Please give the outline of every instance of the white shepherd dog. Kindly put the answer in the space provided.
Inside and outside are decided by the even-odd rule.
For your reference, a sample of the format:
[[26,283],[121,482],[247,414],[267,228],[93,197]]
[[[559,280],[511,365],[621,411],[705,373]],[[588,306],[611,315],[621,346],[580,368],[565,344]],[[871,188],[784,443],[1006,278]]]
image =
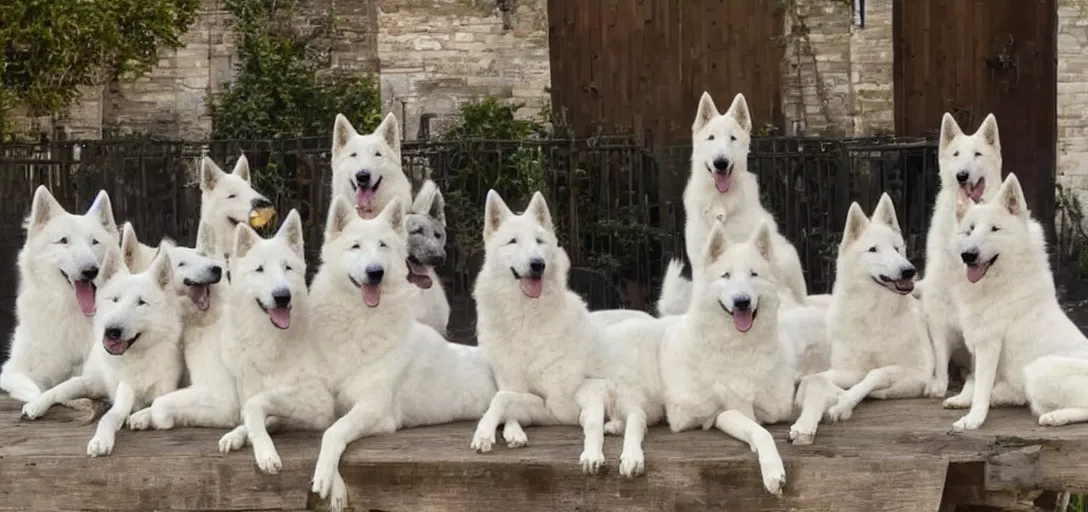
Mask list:
[[245,155],[240,155],[231,173],[226,173],[208,157],[204,157],[201,162],[200,180],[201,190],[201,206],[200,221],[208,225],[214,234],[215,243],[214,248],[209,254],[219,258],[228,259],[234,239],[234,230],[236,225],[250,225],[259,229],[272,220],[275,214],[271,201],[251,186],[251,175],[248,161]]
[[325,431],[313,479],[313,492],[329,500],[331,510],[343,510],[347,503],[346,488],[337,468],[346,446],[359,438],[414,427],[481,418],[496,390],[491,371],[477,348],[449,343],[431,327],[414,320],[413,308],[418,299],[418,289],[408,281],[408,238],[403,205],[394,197],[374,219],[360,219],[348,201],[334,197],[327,220],[322,255],[323,264],[312,285],[312,339],[319,344],[328,361],[336,362],[325,370],[336,396],[337,411],[347,412]]
[[582,425],[585,434],[585,445],[580,461],[585,472],[595,474],[604,463],[603,444],[605,405],[609,386],[607,381],[598,378],[589,357],[601,343],[601,326],[591,318],[584,300],[566,288],[570,261],[558,245],[550,212],[542,193],[534,193],[524,213],[515,215],[494,190],[489,190],[486,201],[484,232],[485,258],[474,289],[477,311],[478,343],[495,374],[498,391],[476,429],[470,447],[479,452],[489,452],[495,442],[495,432],[500,423],[505,421],[504,438],[510,447],[526,446],[528,440],[519,425],[532,424]]
[[102,287],[99,292],[94,320],[94,343],[82,373],[46,391],[23,407],[22,416],[28,419],[35,419],[43,415],[53,404],[79,398],[97,398],[108,397],[112,405],[98,423],[95,434],[87,446],[87,454],[92,457],[112,454],[116,434],[132,411],[147,406],[157,397],[176,389],[183,370],[179,344],[182,327],[177,311],[177,297],[171,288],[172,272],[168,251],[161,251],[146,272],[130,274],[121,260],[120,249],[113,245],[107,253],[101,267]]
[[991,200],[1001,179],[1002,160],[997,121],[993,114],[988,115],[974,134],[965,135],[951,114],[945,113],[942,119],[939,143],[939,168],[941,188],[937,196],[927,236],[925,275],[920,285],[923,311],[934,348],[935,360],[936,392],[941,396],[947,393],[949,361],[955,350],[962,346],[962,334],[957,303],[953,299],[956,288],[965,285],[959,253],[953,240],[956,223],[955,214],[957,202],[967,200],[975,203]]
[[450,308],[443,286],[434,268],[444,265],[446,258],[446,222],[444,199],[433,180],[426,180],[416,195],[406,217],[406,223],[408,234],[408,256],[407,260],[408,280],[419,287],[421,299],[415,307],[417,320],[433,328],[446,337]]
[[27,402],[36,398],[46,389],[54,387],[78,372],[92,345],[92,319],[96,306],[96,289],[102,260],[107,249],[118,247],[118,233],[109,196],[101,190],[85,215],[75,215],[67,212],[45,186],[39,186],[34,194],[30,214],[24,223],[27,234],[26,242],[17,259],[20,282],[16,302],[17,323],[12,337],[9,357],[0,369],[0,388],[17,400]]
[[220,337],[220,320],[223,316],[228,285],[221,282],[224,274],[224,262],[212,257],[215,240],[213,230],[205,223],[200,223],[196,248],[168,246],[166,249],[174,266],[173,289],[180,298],[178,305],[183,324],[182,343],[186,372],[182,388],[157,398],[150,406],[134,413],[128,419],[129,428],[135,430],[151,428],[168,429],[180,426],[231,428],[239,424],[239,408],[232,378],[222,360]]
[[954,430],[973,430],[983,425],[991,406],[1014,406],[1029,403],[1041,426],[1055,426],[1088,420],[1088,340],[1060,307],[1049,265],[1042,226],[1031,217],[1018,178],[1010,172],[992,200],[982,204],[961,204],[956,212],[959,219],[954,241],[962,262],[961,269],[967,284],[956,288],[966,345],[973,355],[975,371],[961,393],[944,401],[946,407],[970,407],[969,412],[953,424]]
[[224,315],[230,320],[221,323],[222,359],[233,377],[240,404],[243,424],[221,438],[219,448],[222,453],[239,449],[247,443],[252,444],[254,457],[260,470],[274,475],[282,468],[282,462],[268,433],[267,422],[272,419],[271,426],[305,430],[324,430],[334,421],[334,403],[322,377],[328,367],[311,336],[309,299],[305,279],[306,268],[302,224],[298,212],[292,208],[274,237],[265,240],[246,224],[237,224],[230,263],[230,279]]
[[158,252],[158,246],[153,247],[140,242],[133,226],[131,222],[125,222],[122,227],[121,232],[121,248],[122,258],[129,271],[135,273],[142,272],[148,268]]
[[912,295],[916,269],[905,257],[905,245],[891,198],[883,193],[870,221],[856,202],[850,206],[836,264],[836,277],[827,319],[828,338],[831,345],[831,370],[803,378],[797,393],[796,402],[801,408],[800,416],[789,431],[793,444],[812,444],[821,416],[826,414],[831,421],[848,420],[855,406],[867,397],[882,399],[920,397],[927,392],[933,394],[933,352],[918,302]]
[[[796,304],[806,303],[807,290],[797,250],[778,231],[772,215],[761,205],[757,178],[747,168],[752,122],[744,94],[737,94],[725,114],[720,114],[709,93],[703,92],[692,128],[692,145],[691,174],[682,196],[686,217],[684,234],[687,254],[695,281],[703,267],[701,252],[713,225],[722,223],[727,236],[734,240],[746,240],[762,221],[771,230],[775,257],[773,264],[778,283]],[[658,309],[661,315],[683,314],[691,301],[691,284],[680,277],[681,262],[672,262],[666,274]]]
[[343,114],[338,114],[334,123],[334,133],[331,153],[332,177],[332,198],[341,197],[353,204],[359,215],[365,218],[371,218],[378,214],[392,198],[398,198],[405,207],[412,203],[411,183],[402,168],[400,126],[395,114],[389,113],[372,133],[364,135],[359,134]]
[[715,426],[730,436],[747,443],[759,458],[764,486],[771,494],[780,495],[787,476],[772,435],[760,424],[781,422],[792,417],[798,342],[779,329],[778,314],[780,300],[773,272],[776,247],[770,225],[761,223],[746,242],[731,242],[721,226],[714,226],[698,259],[702,267],[696,271],[694,300],[689,311],[668,335],[660,353],[660,366],[664,387],[667,421],[674,432]]

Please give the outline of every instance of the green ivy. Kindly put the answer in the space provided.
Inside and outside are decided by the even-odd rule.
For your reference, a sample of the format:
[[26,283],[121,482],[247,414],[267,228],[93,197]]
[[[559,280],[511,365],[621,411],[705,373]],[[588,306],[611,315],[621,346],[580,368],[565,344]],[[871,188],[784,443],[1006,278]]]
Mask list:
[[196,18],[200,0],[10,0],[0,2],[0,40],[4,43],[0,56],[0,137],[8,121],[6,113],[15,106],[25,106],[33,115],[60,115],[78,99],[80,86],[110,83],[114,79],[130,79],[146,73],[158,62],[160,49],[182,47],[181,37]]

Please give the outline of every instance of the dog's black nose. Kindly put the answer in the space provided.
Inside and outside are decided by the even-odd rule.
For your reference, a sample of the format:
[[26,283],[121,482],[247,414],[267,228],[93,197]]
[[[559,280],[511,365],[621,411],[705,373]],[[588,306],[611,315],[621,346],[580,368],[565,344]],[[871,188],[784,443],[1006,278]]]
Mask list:
[[369,185],[371,178],[371,171],[363,169],[356,172],[355,175],[356,181],[359,186],[365,186]]
[[714,167],[717,172],[723,172],[727,171],[730,165],[730,161],[725,158],[720,157],[714,159],[713,164]]
[[283,288],[272,291],[272,296],[275,303],[277,307],[286,307],[290,304],[291,300],[291,293],[289,289]]
[[979,253],[977,249],[969,249],[960,253],[962,262],[969,265],[974,264],[978,261]]
[[737,296],[739,297],[734,297],[733,301],[734,309],[745,310],[749,309],[751,305],[751,301],[750,297],[746,296]]
[[215,282],[218,282],[222,277],[222,269],[219,265],[214,265],[209,268],[209,271],[212,275]]
[[530,262],[530,277],[541,277],[546,267],[544,260],[539,258],[533,258]]
[[901,269],[901,279],[906,279],[908,280],[913,278],[916,274],[916,270],[914,267],[912,267]]
[[365,274],[370,284],[380,284],[384,276],[384,268],[379,265],[371,265],[366,268]]
[[969,176],[969,172],[965,170],[960,171],[956,173],[956,178],[959,183],[963,183],[966,182]]
[[81,275],[83,279],[89,281],[95,279],[99,273],[99,269],[96,265],[92,267],[88,267],[81,270]]
[[112,339],[118,340],[122,338],[123,334],[123,330],[118,327],[112,326],[106,328],[104,333],[105,337]]
[[267,208],[273,206],[271,201],[269,199],[262,197],[255,198],[251,202],[251,206],[254,210],[258,209]]

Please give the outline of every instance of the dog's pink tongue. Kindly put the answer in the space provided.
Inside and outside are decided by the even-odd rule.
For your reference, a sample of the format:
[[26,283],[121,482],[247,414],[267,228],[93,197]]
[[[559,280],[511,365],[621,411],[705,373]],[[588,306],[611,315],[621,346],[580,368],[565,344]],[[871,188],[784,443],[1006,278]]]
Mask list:
[[540,297],[542,293],[542,282],[541,278],[525,277],[518,280],[523,294],[530,298],[534,298],[535,299]]
[[373,208],[372,202],[374,193],[373,189],[360,186],[356,190],[356,208],[365,212],[371,212]]
[[189,290],[190,297],[201,311],[206,311],[210,306],[210,285],[195,285],[188,288]]
[[95,291],[93,285],[88,281],[80,281],[75,283],[75,292],[76,298],[81,310],[84,315],[90,317],[94,315],[96,309],[95,302]]
[[753,324],[753,317],[752,310],[748,309],[740,310],[738,309],[733,312],[733,318],[736,329],[740,332],[746,332],[750,330]]
[[983,278],[983,272],[981,267],[977,266],[967,266],[966,277],[970,283],[976,283]]
[[277,328],[284,329],[288,329],[290,326],[290,309],[283,307],[277,307],[269,310],[269,316],[271,321]]
[[985,188],[986,184],[984,179],[980,179],[968,192],[969,197],[976,203],[981,202],[982,198]]
[[411,271],[408,276],[408,281],[413,284],[422,289],[428,289],[433,286],[433,280],[429,276],[425,274],[417,274]]
[[127,350],[127,346],[124,341],[105,337],[103,339],[103,346],[107,352],[112,355],[121,355]]
[[366,305],[370,307],[375,307],[379,305],[380,301],[380,293],[381,295],[380,285],[362,285],[362,291],[363,299]]
[[716,189],[721,193],[725,193],[729,190],[731,183],[732,173],[726,174],[714,173]]

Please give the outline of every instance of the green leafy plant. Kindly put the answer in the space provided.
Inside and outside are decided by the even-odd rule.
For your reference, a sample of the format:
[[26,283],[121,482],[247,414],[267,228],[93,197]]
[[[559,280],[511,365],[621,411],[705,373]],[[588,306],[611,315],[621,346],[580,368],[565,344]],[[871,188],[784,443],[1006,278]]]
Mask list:
[[7,124],[6,112],[18,105],[37,115],[60,115],[79,98],[80,86],[104,84],[116,79],[130,79],[146,73],[158,62],[160,49],[182,47],[181,37],[195,19],[200,0],[72,0],[59,2],[46,0],[14,0],[0,3],[0,39],[4,44],[0,57],[0,135]]

